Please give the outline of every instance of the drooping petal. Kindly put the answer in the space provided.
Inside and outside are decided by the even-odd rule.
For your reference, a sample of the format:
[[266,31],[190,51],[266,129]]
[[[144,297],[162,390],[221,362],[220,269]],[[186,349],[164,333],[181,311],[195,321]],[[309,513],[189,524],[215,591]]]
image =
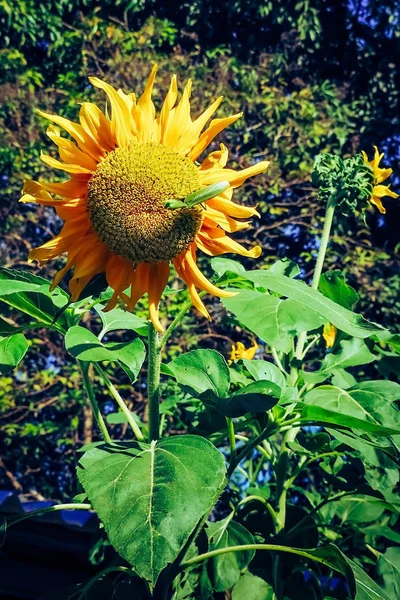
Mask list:
[[150,319],[155,327],[161,333],[164,329],[160,322],[158,312],[158,307],[161,297],[163,291],[167,285],[170,272],[169,262],[162,262],[164,263],[150,264],[148,268],[148,287],[149,309]]
[[234,240],[227,236],[224,232],[219,229],[204,229],[197,234],[196,243],[199,248],[206,253],[212,256],[217,256],[226,253],[233,253],[252,258],[258,258],[260,255],[262,250],[260,246],[255,246],[249,250]]
[[188,283],[193,283],[198,288],[219,297],[231,297],[236,294],[218,288],[207,279],[201,272],[197,266],[196,261],[196,253],[195,246],[193,243],[189,248],[180,255],[174,259],[174,264],[179,275],[180,271],[185,274],[188,279],[184,280]]
[[104,310],[106,312],[112,309],[116,306],[119,297],[122,297],[123,292],[131,285],[134,272],[134,268],[132,262],[120,256],[112,255],[108,260],[105,270],[108,285],[114,290],[114,294],[108,302]]

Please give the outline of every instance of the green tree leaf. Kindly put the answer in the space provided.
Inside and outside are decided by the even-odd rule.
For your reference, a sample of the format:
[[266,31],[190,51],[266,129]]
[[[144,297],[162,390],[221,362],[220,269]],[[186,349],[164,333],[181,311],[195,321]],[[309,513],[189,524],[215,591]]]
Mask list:
[[142,340],[136,339],[130,342],[122,343],[110,343],[104,344],[91,332],[85,328],[80,326],[74,326],[69,329],[65,337],[65,345],[67,350],[76,358],[81,361],[86,362],[117,361],[126,370],[132,381],[136,379],[145,358],[146,352]]
[[23,358],[28,349],[29,345],[23,334],[19,333],[4,338],[0,338],[0,373],[5,373],[15,368]]
[[163,439],[150,444],[136,443],[101,444],[87,451],[80,460],[78,467],[78,477],[91,503],[102,521],[111,542],[119,554],[131,564],[136,573],[154,585],[161,571],[174,561],[193,533],[206,517],[214,505],[225,483],[225,465],[223,455],[206,439],[190,435],[182,435]]
[[[241,572],[250,562],[254,556],[254,550],[222,554],[211,559],[211,564],[208,565],[210,578],[214,589],[218,592],[222,592],[230,588],[238,582]],[[210,550],[248,544],[254,544],[254,539],[251,533],[242,525],[231,520],[231,515],[221,521],[209,523],[206,531],[210,541]]]
[[262,270],[260,271],[248,271],[246,275],[250,280],[263,287],[274,292],[295,300],[308,308],[311,306],[313,311],[318,312],[325,320],[330,322],[340,330],[351,336],[361,338],[366,338],[384,329],[380,325],[368,321],[362,316],[350,311],[329,299],[319,292],[311,288],[301,281],[297,281],[283,275],[272,273]]
[[284,300],[257,291],[243,289],[234,291],[238,293],[232,298],[223,299],[224,306],[237,317],[242,324],[264,341],[278,350],[288,353],[292,350],[294,337],[298,332],[311,330],[321,326],[325,321],[319,314],[293,299]]
[[221,397],[227,396],[230,384],[230,378],[229,369],[225,359],[222,355],[214,350],[194,350],[179,356],[169,363],[168,362],[167,368],[174,376],[177,382],[196,396],[206,391],[211,390],[216,396]]

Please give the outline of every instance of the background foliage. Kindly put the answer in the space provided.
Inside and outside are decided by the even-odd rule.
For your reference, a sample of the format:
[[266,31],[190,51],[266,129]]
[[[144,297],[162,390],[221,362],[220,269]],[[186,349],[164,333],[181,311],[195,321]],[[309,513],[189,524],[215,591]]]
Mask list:
[[[265,249],[257,268],[283,257],[295,259],[307,280],[313,268],[323,210],[309,181],[314,157],[318,152],[351,153],[363,148],[371,155],[373,143],[386,152],[386,160],[395,170],[393,188],[399,187],[400,10],[396,1],[348,0],[215,2],[204,0],[177,3],[142,0],[73,1],[0,0],[0,103],[0,232],[0,253],[2,266],[24,268],[38,274],[38,266],[27,262],[29,250],[58,232],[60,224],[51,209],[17,204],[23,178],[54,177],[39,160],[40,150],[47,150],[46,122],[35,113],[37,108],[75,118],[79,102],[89,99],[103,100],[87,82],[87,76],[95,74],[124,89],[140,91],[154,61],[160,64],[155,99],[160,104],[172,73],[177,73],[182,86],[188,75],[194,79],[193,105],[195,113],[221,93],[226,97],[218,116],[244,110],[244,117],[219,139],[229,146],[232,164],[243,167],[266,157],[273,162],[267,174],[246,185],[240,201],[259,205],[261,216],[248,235]],[[0,486],[40,497],[66,499],[75,493],[73,472],[77,448],[95,437],[91,412],[80,390],[79,376],[56,331],[49,335],[36,330],[27,336],[34,345],[17,371],[0,376]],[[371,211],[365,221],[337,221],[326,265],[342,269],[360,296],[358,311],[398,332],[400,323],[398,233],[400,206],[396,200],[386,199],[387,217]],[[214,318],[211,325],[194,313],[181,338],[179,330],[171,341],[170,351],[172,358],[179,348],[215,348],[228,355],[231,344],[244,336],[219,302],[205,299]],[[140,381],[131,389],[128,378],[120,372],[111,374],[134,411],[143,413],[143,386]],[[347,520],[348,536],[344,533],[346,552],[357,554],[355,533],[365,517],[343,503],[343,521]],[[164,417],[171,432],[187,430],[192,408],[183,404],[173,425],[166,407]],[[181,292],[168,294],[164,300],[165,315],[177,313]],[[321,483],[312,472],[298,486],[316,490]],[[14,324],[17,313],[10,308],[2,312],[8,323]],[[172,383],[167,383],[171,407],[179,389]],[[101,400],[105,414],[115,411],[106,394]],[[358,375],[373,379],[376,367],[367,366]],[[49,278],[59,265],[52,264],[39,272]],[[93,330],[98,326],[95,314],[87,317]],[[125,430],[126,424],[115,423],[116,432]],[[123,341],[122,335],[114,334],[109,339]],[[395,368],[389,376],[398,378]]]

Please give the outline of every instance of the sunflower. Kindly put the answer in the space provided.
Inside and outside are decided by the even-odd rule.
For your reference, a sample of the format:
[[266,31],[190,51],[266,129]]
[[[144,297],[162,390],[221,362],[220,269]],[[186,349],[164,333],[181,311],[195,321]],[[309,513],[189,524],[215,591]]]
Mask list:
[[384,153],[380,154],[378,148],[374,146],[375,151],[373,159],[369,161],[367,153],[362,150],[362,155],[365,163],[369,165],[373,171],[374,179],[372,195],[369,200],[370,203],[376,206],[381,214],[385,214],[386,210],[381,201],[381,197],[388,196],[396,199],[399,195],[390,190],[389,186],[381,185],[393,172],[391,168],[380,168],[379,165],[384,155]]
[[[249,227],[249,217],[259,216],[255,208],[238,205],[232,201],[233,190],[243,184],[246,179],[264,171],[270,163],[263,161],[239,172],[226,168],[229,150],[222,144],[199,164],[198,158],[221,131],[241,117],[242,113],[208,122],[221,103],[221,96],[192,122],[190,114],[191,80],[187,83],[178,103],[177,79],[174,75],[158,117],[151,98],[157,70],[154,65],[142,95],[137,100],[133,93],[126,94],[95,77],[89,78],[92,85],[106,92],[111,110],[109,118],[94,103],[84,102],[79,110],[79,123],[39,111],[41,115],[54,123],[46,133],[58,147],[61,161],[42,153],[41,160],[51,167],[70,174],[70,179],[62,183],[25,182],[21,201],[54,206],[64,224],[58,236],[30,252],[29,258],[44,262],[66,253],[67,263],[55,276],[53,283],[54,288],[73,266],[74,272],[69,284],[72,300],[76,302],[84,288],[95,275],[104,272],[113,294],[106,307],[110,311],[120,299],[130,311],[147,291],[149,302],[149,317],[159,332],[163,329],[158,317],[158,304],[169,277],[171,262],[188,287],[192,303],[208,319],[208,313],[198,294],[198,289],[222,298],[231,294],[214,286],[201,272],[196,263],[197,250],[213,256],[229,252],[256,258],[261,254],[261,248],[256,246],[248,250],[227,235]],[[221,182],[230,184],[223,192],[199,205],[170,209],[167,201],[183,200],[195,192]],[[63,128],[76,142],[61,136],[57,126]]]
[[229,364],[235,360],[244,359],[252,360],[256,354],[258,349],[258,345],[256,341],[253,341],[252,347],[246,348],[242,342],[237,342],[236,344],[232,345],[231,352],[229,359]]

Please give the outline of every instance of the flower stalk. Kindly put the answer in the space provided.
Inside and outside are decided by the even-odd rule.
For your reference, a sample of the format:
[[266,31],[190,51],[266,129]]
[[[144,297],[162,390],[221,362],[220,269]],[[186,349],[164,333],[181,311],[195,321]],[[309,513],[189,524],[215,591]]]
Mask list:
[[149,437],[150,441],[159,440],[160,420],[159,410],[160,396],[160,388],[159,390],[160,380],[161,350],[160,337],[152,322],[149,322],[148,343],[148,380],[147,384],[148,388],[149,431]]

